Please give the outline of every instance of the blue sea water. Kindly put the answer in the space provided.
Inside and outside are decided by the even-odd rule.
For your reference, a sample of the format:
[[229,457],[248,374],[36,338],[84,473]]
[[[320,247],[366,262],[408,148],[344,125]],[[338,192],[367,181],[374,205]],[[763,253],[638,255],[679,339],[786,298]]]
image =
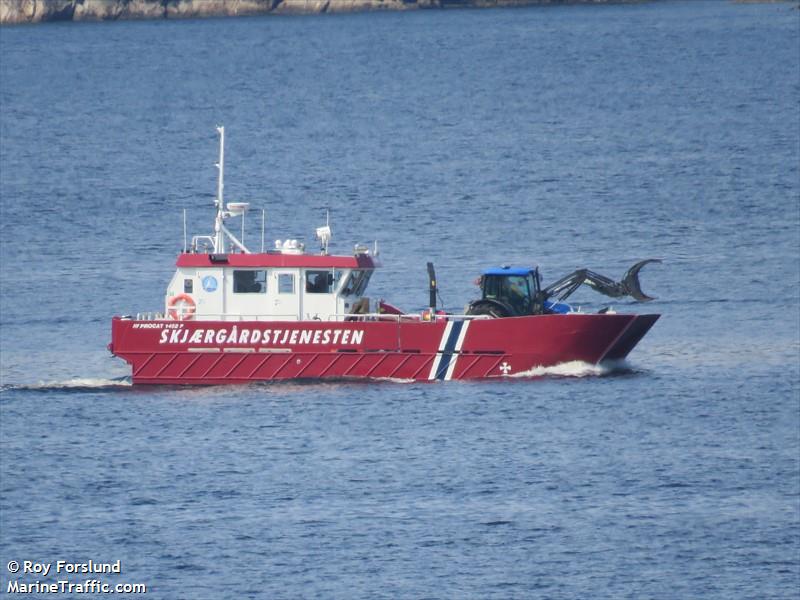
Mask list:
[[[106,583],[147,583],[147,598],[798,598],[800,565],[800,12],[790,3],[758,5],[700,1],[618,5],[7,27],[0,30],[0,282],[0,584],[85,578],[9,574],[7,561],[121,562],[123,573],[98,575]],[[267,239],[311,236],[331,209],[334,251],[377,239],[385,266],[372,282],[371,294],[412,310],[427,304],[425,261],[435,261],[444,302],[455,311],[476,295],[473,280],[484,266],[538,263],[547,283],[580,266],[618,277],[637,259],[663,258],[642,272],[643,288],[659,299],[646,306],[617,301],[616,310],[657,311],[663,316],[619,371],[571,366],[530,380],[451,384],[303,383],[181,389],[132,387],[125,364],[107,354],[111,315],[159,309],[182,242],[182,210],[187,208],[190,233],[209,233],[215,193],[216,124],[226,125],[226,196],[267,210]],[[604,298],[583,290],[574,297],[589,311],[604,305]],[[258,247],[261,234],[253,218],[245,240]]]

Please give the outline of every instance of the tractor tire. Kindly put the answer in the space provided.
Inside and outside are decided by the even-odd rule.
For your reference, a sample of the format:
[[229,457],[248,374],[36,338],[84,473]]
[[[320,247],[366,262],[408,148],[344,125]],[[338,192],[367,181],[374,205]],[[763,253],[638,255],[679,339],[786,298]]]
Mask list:
[[510,316],[511,313],[508,308],[497,302],[482,300],[471,303],[466,314],[475,316],[486,315],[495,318],[504,318]]

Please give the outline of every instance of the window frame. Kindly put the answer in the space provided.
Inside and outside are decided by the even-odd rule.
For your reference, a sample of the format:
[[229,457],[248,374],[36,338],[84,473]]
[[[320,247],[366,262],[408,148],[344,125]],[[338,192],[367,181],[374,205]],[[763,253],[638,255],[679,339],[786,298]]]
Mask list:
[[[333,293],[335,288],[334,273],[334,269],[309,269],[304,271],[305,293],[314,294],[329,294]],[[323,291],[311,289],[315,286],[309,280],[310,276],[315,278],[323,275],[326,279],[324,281],[326,289]]]
[[[278,273],[278,295],[292,295],[296,294],[296,286],[295,282],[296,280],[295,273],[287,273]],[[288,280],[291,281],[291,290],[286,292],[283,288],[283,283],[287,278],[291,278]]]
[[[268,290],[268,286],[267,282],[268,278],[268,273],[267,269],[232,269],[232,292],[235,294],[266,294]],[[252,285],[259,284],[262,288],[258,290],[243,290],[239,288],[245,284],[245,282],[237,282],[237,273],[251,273],[255,274],[251,282],[247,282],[247,284]],[[262,274],[262,278],[258,278],[258,274]]]
[[373,272],[373,269],[353,269],[348,275],[342,287],[341,295],[345,296],[362,296],[365,292]]

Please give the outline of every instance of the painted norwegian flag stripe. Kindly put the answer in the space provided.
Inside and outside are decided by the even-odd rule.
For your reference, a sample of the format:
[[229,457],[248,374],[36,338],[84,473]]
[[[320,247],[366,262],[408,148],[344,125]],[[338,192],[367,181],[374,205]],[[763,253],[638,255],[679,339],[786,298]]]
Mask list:
[[470,321],[449,321],[446,326],[441,339],[438,351],[435,357],[429,376],[429,380],[437,379],[442,380],[451,380],[458,358],[458,353],[462,347]]

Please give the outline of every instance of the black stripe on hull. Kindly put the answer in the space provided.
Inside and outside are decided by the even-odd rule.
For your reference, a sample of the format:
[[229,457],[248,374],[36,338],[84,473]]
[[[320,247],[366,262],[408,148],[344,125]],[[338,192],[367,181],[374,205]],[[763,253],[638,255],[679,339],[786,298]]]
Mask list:
[[453,359],[453,354],[463,326],[464,326],[464,321],[453,321],[451,330],[444,348],[442,352],[441,359],[436,374],[435,379],[444,381],[451,361]]

